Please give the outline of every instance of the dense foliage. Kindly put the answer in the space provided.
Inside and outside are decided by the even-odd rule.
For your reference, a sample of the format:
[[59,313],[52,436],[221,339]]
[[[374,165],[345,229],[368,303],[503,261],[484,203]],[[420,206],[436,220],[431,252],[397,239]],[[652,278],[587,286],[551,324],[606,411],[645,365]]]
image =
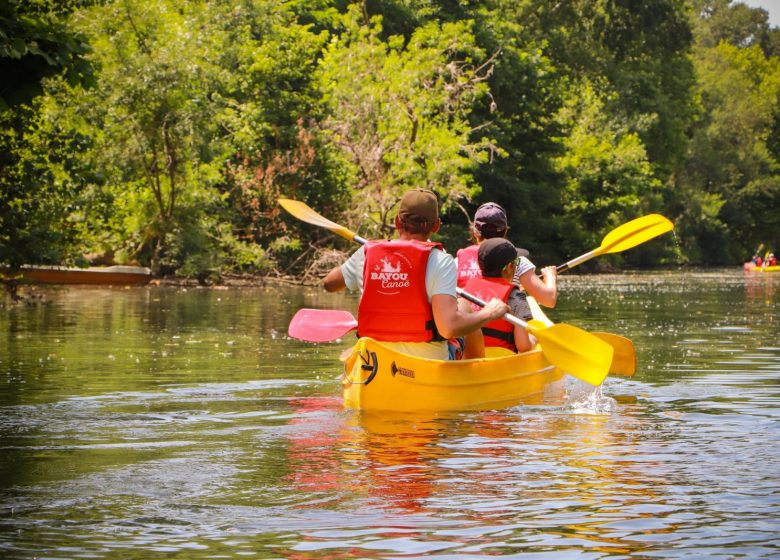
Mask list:
[[623,259],[636,266],[676,263],[733,264],[745,260],[760,242],[780,249],[780,30],[768,26],[766,12],[726,0],[576,0],[552,3],[545,0],[367,0],[352,2],[333,0],[114,0],[61,2],[9,0],[0,9],[0,67],[5,78],[0,93],[0,265],[105,262],[145,264],[160,274],[177,273],[206,279],[227,271],[302,273],[316,263],[326,266],[340,240],[283,215],[275,200],[281,195],[304,200],[323,214],[367,236],[392,236],[392,218],[400,192],[419,185],[438,192],[446,213],[441,238],[451,251],[466,243],[468,217],[482,201],[495,200],[509,209],[512,241],[530,249],[539,264],[556,263],[594,248],[608,230],[642,213],[662,212],[676,222],[678,233],[621,255],[598,260],[601,265]]

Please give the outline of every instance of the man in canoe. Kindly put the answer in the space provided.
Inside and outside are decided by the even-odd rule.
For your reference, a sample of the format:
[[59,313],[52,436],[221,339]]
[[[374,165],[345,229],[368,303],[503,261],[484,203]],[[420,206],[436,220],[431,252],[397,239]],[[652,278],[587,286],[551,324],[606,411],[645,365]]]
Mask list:
[[469,313],[459,308],[456,295],[457,269],[453,258],[445,252],[440,244],[429,242],[429,236],[440,229],[438,202],[433,192],[419,189],[406,192],[401,199],[395,224],[399,239],[368,242],[354,253],[344,264],[331,270],[322,281],[325,289],[330,292],[346,289],[361,291],[361,297],[358,309],[358,336],[367,336],[387,343],[400,351],[422,357],[445,360],[449,357],[447,339],[459,337],[479,331],[480,327],[503,316],[510,308],[498,298],[489,302],[485,307]]
[[[507,303],[513,315],[527,321],[533,318],[525,293],[512,281],[525,251],[517,248],[508,240],[501,238],[493,238],[480,243],[478,251],[478,262],[482,276],[469,279],[464,290],[484,300],[495,298]],[[524,352],[533,348],[535,342],[531,339],[525,328],[515,325],[499,318],[482,327],[485,347],[502,347],[515,352]]]

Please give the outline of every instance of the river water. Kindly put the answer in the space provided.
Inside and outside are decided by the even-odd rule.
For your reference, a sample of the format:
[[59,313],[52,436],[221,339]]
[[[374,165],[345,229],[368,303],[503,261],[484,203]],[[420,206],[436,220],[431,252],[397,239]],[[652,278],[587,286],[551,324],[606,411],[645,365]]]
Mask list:
[[[601,408],[573,407],[569,398],[488,411],[441,414],[362,414],[341,408],[338,355],[351,341],[314,345],[288,339],[286,325],[299,307],[356,309],[355,296],[326,294],[314,288],[278,287],[219,289],[145,288],[36,290],[25,303],[0,306],[0,554],[4,558],[478,558],[492,556],[537,559],[580,558],[776,558],[780,548],[780,274],[743,274],[740,270],[562,277],[558,307],[549,316],[588,330],[613,332],[633,339],[640,363],[634,377],[609,377],[602,388]],[[569,381],[570,396],[581,389]]]

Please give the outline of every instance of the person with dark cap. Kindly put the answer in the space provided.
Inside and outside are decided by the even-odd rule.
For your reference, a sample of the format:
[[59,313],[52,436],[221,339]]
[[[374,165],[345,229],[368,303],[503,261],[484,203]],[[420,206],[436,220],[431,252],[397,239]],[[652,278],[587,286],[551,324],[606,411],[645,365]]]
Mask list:
[[386,343],[403,352],[432,359],[447,359],[449,355],[447,339],[461,337],[479,330],[484,325],[503,316],[510,308],[498,298],[491,301],[483,308],[467,313],[459,307],[456,294],[456,266],[453,258],[444,251],[440,244],[429,242],[429,236],[440,228],[438,202],[434,193],[427,190],[417,189],[406,192],[401,199],[395,224],[399,239],[368,242],[343,264],[332,269],[323,280],[324,288],[330,292],[344,289],[359,290],[361,295],[358,311],[358,336],[367,336]]
[[[466,284],[464,290],[484,300],[495,298],[508,303],[512,314],[527,321],[533,317],[525,294],[512,280],[524,251],[518,249],[509,241],[503,238],[494,238],[483,241],[478,247],[478,262],[482,276],[471,278]],[[515,352],[529,351],[535,343],[524,328],[499,319],[484,325],[481,330],[484,337],[484,347],[502,347]]]
[[474,243],[468,247],[458,250],[457,255],[458,279],[458,287],[464,288],[469,279],[481,276],[477,257],[477,253],[480,243],[487,239],[505,237],[508,230],[508,224],[505,211],[501,206],[493,202],[487,202],[477,208],[470,231]]
[[[458,251],[457,256],[458,278],[458,287],[464,288],[469,279],[482,276],[478,261],[478,251],[481,243],[488,239],[505,238],[509,228],[506,213],[501,206],[493,202],[488,202],[479,206],[475,214],[471,232],[474,244]],[[516,267],[513,282],[521,286],[542,305],[550,308],[555,307],[557,299],[557,270],[555,266],[549,266],[542,269],[542,280],[535,275],[536,266],[527,258],[529,254],[527,250],[517,248],[520,259]]]

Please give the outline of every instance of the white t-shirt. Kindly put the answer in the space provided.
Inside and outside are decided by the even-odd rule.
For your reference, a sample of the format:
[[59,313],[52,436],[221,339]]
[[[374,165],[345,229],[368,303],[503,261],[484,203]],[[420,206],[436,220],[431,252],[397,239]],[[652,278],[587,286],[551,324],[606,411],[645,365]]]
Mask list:
[[[426,291],[429,303],[433,295],[449,295],[456,298],[457,268],[452,256],[438,249],[433,249],[430,253],[426,269]],[[446,360],[449,356],[446,341],[424,343],[412,342],[382,342],[386,345],[402,352],[426,358]],[[363,287],[363,273],[365,254],[364,248],[360,247],[340,268],[347,288],[352,291],[359,291],[362,295]]]
[[516,268],[513,278],[513,283],[518,284],[520,283],[520,277],[526,273],[530,271],[534,271],[536,268],[534,264],[526,257],[520,257],[520,260]]

